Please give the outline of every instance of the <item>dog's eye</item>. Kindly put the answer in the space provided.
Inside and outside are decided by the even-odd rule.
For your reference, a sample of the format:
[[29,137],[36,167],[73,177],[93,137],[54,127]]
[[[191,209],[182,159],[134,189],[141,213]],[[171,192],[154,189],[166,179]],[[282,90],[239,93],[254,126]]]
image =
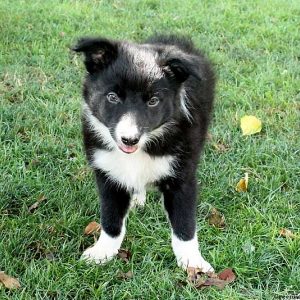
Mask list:
[[117,94],[113,92],[111,92],[107,94],[107,100],[111,103],[116,104],[120,102],[120,100]]
[[158,97],[152,97],[147,103],[147,104],[149,107],[153,107],[157,106],[160,101]]

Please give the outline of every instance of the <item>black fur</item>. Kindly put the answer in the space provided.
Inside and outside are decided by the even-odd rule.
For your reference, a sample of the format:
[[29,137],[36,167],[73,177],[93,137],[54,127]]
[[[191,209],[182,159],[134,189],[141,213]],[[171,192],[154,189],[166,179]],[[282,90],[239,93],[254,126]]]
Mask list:
[[[191,240],[195,234],[197,186],[196,171],[200,152],[203,147],[208,127],[213,104],[215,80],[211,66],[207,59],[194,46],[191,40],[187,38],[172,36],[157,36],[147,40],[144,47],[157,54],[157,64],[164,75],[159,79],[149,76],[148,70],[140,69],[138,65],[134,65],[134,59],[126,51],[127,43],[99,38],[82,38],[74,49],[78,52],[83,52],[85,56],[85,64],[88,72],[84,85],[83,91],[84,99],[95,117],[105,125],[110,128],[118,121],[124,112],[124,106],[134,110],[138,116],[137,122],[141,129],[141,134],[150,132],[173,119],[174,123],[170,129],[164,133],[163,137],[151,141],[145,146],[144,151],[153,157],[167,155],[176,156],[175,175],[161,179],[155,182],[164,195],[165,206],[174,232],[181,240]],[[130,191],[111,180],[103,170],[95,170],[96,178],[102,203],[101,216],[101,222],[104,230],[112,236],[117,236],[120,232],[123,218],[129,206],[130,196]],[[101,137],[91,130],[86,117],[83,115],[83,137],[88,160],[91,162],[94,148],[111,150]],[[189,102],[190,120],[180,108],[180,91],[184,86]],[[119,96],[123,105],[118,107],[105,101],[105,95],[110,91],[115,91]],[[147,100],[157,93],[162,100],[159,108],[146,109]],[[110,134],[115,138],[113,129]]]

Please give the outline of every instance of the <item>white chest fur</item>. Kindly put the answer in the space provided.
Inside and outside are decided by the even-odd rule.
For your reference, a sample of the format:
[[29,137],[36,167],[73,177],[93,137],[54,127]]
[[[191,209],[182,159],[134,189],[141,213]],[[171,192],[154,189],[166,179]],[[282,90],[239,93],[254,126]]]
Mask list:
[[140,150],[135,153],[129,154],[124,153],[116,149],[112,151],[100,150],[99,149],[94,152],[93,161],[93,166],[106,172],[110,175],[111,179],[120,184],[128,189],[133,189],[138,192],[141,192],[145,190],[147,185],[150,184],[167,176],[172,175],[173,169],[174,157],[170,156],[154,157],[149,156],[148,154]]

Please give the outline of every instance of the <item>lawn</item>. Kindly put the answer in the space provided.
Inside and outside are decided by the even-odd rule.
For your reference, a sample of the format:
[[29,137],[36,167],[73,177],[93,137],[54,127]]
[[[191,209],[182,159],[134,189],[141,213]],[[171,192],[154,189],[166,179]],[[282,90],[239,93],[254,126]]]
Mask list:
[[[2,0],[0,4],[0,125],[0,162],[0,270],[20,280],[21,289],[9,290],[0,285],[0,299],[275,299],[300,293],[300,217],[299,171],[300,31],[300,1],[233,1],[181,1],[177,0],[121,1],[31,1]],[[82,35],[103,35],[109,37],[141,41],[155,32],[171,32],[191,35],[194,41],[213,61],[218,78],[215,112],[210,132],[211,137],[206,146],[199,167],[198,177],[201,188],[198,205],[198,233],[203,255],[219,271],[229,267],[234,268],[237,280],[221,291],[214,288],[198,290],[188,283],[184,272],[177,267],[170,244],[170,232],[167,220],[157,194],[149,194],[145,208],[130,212],[128,230],[123,246],[133,254],[129,262],[116,259],[104,266],[90,266],[78,261],[82,251],[93,243],[93,237],[84,235],[83,230],[88,223],[99,218],[99,206],[92,173],[87,166],[82,148],[80,119],[81,85],[84,70],[81,58],[70,51],[69,47]],[[238,123],[243,115],[254,115],[262,120],[263,126],[261,133],[243,137]],[[225,216],[226,225],[223,230],[209,225],[207,217],[213,207]],[[236,193],[235,186],[246,171],[250,175],[248,192]],[[281,228],[289,229],[296,234],[296,238],[288,238],[278,235]],[[133,271],[133,279],[122,280],[117,273]],[[43,199],[37,209],[29,212],[28,208],[39,199]]]

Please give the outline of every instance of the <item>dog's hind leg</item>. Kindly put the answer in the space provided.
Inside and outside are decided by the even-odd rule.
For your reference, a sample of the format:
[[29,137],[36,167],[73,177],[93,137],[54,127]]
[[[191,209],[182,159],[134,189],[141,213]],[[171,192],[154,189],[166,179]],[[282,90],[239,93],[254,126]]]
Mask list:
[[93,247],[86,249],[82,255],[82,259],[90,262],[99,264],[107,262],[115,256],[120,248],[125,235],[125,227],[127,212],[129,207],[130,195],[127,190],[110,181],[110,179],[100,171],[96,170],[95,172],[97,185],[99,189],[101,202],[101,232],[99,240],[98,240]]

